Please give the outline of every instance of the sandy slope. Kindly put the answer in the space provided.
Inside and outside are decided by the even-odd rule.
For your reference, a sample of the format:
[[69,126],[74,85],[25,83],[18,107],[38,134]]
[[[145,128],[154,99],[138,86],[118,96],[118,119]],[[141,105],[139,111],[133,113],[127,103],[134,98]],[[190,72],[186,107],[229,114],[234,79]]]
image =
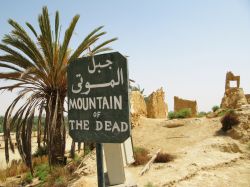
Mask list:
[[[142,187],[151,182],[155,186],[192,186],[197,187],[201,186],[236,187],[246,187],[250,186],[250,162],[249,151],[247,148],[246,144],[241,144],[237,141],[227,136],[219,136],[215,133],[220,129],[221,125],[218,118],[210,119],[204,118],[177,120],[155,119],[141,118],[139,126],[134,128],[132,132],[133,136],[134,145],[137,146],[148,148],[152,154],[160,148],[163,151],[177,156],[177,158],[172,162],[164,164],[153,164],[150,170],[144,176],[139,176],[140,171],[142,170],[143,166],[136,167],[132,166],[126,168],[126,172],[136,181],[138,186]],[[75,186],[96,186],[96,174],[92,174],[82,178],[85,182],[80,185],[81,183]],[[168,128],[165,126],[173,123],[181,124],[185,126],[173,128]]]
[[[202,186],[235,187],[246,187],[250,186],[250,152],[246,144],[242,144],[228,136],[217,135],[217,131],[220,129],[221,125],[218,118],[209,119],[205,118],[195,118],[179,120],[155,119],[141,118],[139,126],[135,127],[132,131],[134,146],[146,147],[153,155],[159,148],[165,152],[176,155],[177,158],[172,162],[161,164],[153,164],[148,172],[144,176],[139,176],[140,171],[142,170],[143,166],[136,167],[132,166],[126,168],[126,174],[135,181],[139,187],[142,187],[151,182],[155,186],[183,186],[187,187],[191,186],[198,187]],[[93,153],[89,160],[85,161],[86,174],[70,186],[76,187],[92,187],[97,186],[96,175],[96,171],[95,154]],[[1,163],[3,163],[4,157],[4,150],[0,150]],[[173,128],[167,128],[176,124],[181,126]],[[67,144],[69,148],[71,142],[70,138]]]
[[138,175],[142,167],[129,168],[136,178],[139,186],[143,186],[149,182],[150,182],[157,186],[233,186],[250,186],[250,164],[249,153],[246,148],[246,144],[241,144],[227,136],[219,136],[215,134],[221,126],[219,118],[211,119],[202,118],[194,119],[176,120],[176,123],[184,123],[184,126],[173,128],[167,128],[164,126],[173,122],[165,120],[154,120],[145,118],[141,120],[141,125],[133,130],[134,142],[136,146],[141,146],[149,148],[153,154],[156,149],[160,148],[165,152],[173,154],[177,156],[177,159],[173,162],[165,164],[154,164],[150,171],[140,178]]

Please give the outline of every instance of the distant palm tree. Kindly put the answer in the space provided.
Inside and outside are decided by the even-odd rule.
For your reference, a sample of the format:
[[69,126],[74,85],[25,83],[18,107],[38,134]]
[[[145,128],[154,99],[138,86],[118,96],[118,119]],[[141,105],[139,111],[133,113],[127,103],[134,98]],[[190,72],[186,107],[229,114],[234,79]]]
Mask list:
[[[58,11],[56,12],[54,30],[52,29],[50,21],[47,7],[43,7],[42,12],[38,17],[38,21],[40,29],[38,33],[31,24],[26,22],[26,24],[34,36],[30,37],[26,31],[18,23],[11,19],[8,22],[13,28],[11,32],[5,35],[0,44],[0,48],[4,53],[0,58],[0,67],[9,69],[9,72],[0,72],[0,79],[12,80],[8,86],[0,87],[0,90],[9,90],[18,89],[19,93],[18,95],[6,110],[3,128],[4,132],[6,161],[9,162],[9,146],[14,151],[10,136],[10,131],[15,130],[18,149],[22,158],[32,170],[31,151],[31,135],[35,112],[38,111],[38,137],[41,136],[41,122],[42,114],[45,113],[44,142],[48,147],[49,164],[57,164],[59,160],[64,157],[65,147],[65,135],[66,133],[63,114],[64,110],[64,105],[67,89],[67,77],[66,73],[67,65],[74,59],[84,56],[93,55],[110,50],[106,45],[118,39],[116,38],[110,39],[94,47],[91,47],[106,33],[100,30],[104,27],[99,27],[92,31],[80,44],[73,52],[69,48],[69,43],[80,15],[75,15],[65,33],[64,37],[61,43],[60,36],[60,30],[59,15]],[[18,109],[16,105],[22,98],[26,102]],[[40,137],[37,143],[40,145]]]

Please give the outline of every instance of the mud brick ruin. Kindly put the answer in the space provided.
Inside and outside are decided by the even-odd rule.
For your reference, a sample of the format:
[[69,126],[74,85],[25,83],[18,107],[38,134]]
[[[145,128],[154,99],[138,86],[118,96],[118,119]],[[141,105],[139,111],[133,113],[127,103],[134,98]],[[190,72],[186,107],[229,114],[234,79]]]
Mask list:
[[174,111],[177,112],[181,110],[182,109],[186,108],[190,108],[191,110],[191,116],[194,117],[197,115],[197,102],[195,101],[190,100],[182,99],[176,96],[174,98]]
[[147,109],[148,117],[151,118],[166,118],[168,114],[168,108],[166,102],[164,101],[165,95],[163,88],[161,88],[150,94],[146,103],[147,105]]
[[233,88],[234,87],[230,87],[230,82],[232,81],[236,81],[237,85],[236,89],[237,88],[240,88],[240,76],[235,76],[230,70],[228,73],[227,71],[225,85],[225,90]]

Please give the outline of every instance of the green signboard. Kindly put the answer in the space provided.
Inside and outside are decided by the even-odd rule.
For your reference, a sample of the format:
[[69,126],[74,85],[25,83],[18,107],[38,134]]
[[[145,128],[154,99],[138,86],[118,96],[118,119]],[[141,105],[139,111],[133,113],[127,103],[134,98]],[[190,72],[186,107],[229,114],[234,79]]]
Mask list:
[[128,86],[128,77],[127,62],[126,58],[117,52],[82,58],[81,58],[74,61],[69,64],[67,73],[68,81],[68,109],[69,133],[75,142],[90,141],[100,143],[120,143],[125,141],[130,135],[129,109]]

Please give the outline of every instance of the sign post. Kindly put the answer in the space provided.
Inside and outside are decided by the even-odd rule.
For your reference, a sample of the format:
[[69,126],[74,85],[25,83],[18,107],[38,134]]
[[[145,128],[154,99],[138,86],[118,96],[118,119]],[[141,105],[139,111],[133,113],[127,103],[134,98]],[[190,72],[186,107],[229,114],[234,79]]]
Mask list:
[[103,145],[100,143],[96,143],[96,150],[97,166],[97,171],[98,183],[98,187],[105,187],[105,182],[103,166],[104,165],[103,162]]
[[74,61],[69,64],[67,73],[68,81],[68,108],[69,134],[75,142],[81,142],[88,141],[97,143],[96,148],[98,174],[99,178],[98,185],[104,184],[103,173],[102,174],[98,171],[103,170],[102,159],[102,143],[123,143],[130,135],[129,107],[128,86],[128,82],[127,59],[117,52],[89,57],[81,58]]

